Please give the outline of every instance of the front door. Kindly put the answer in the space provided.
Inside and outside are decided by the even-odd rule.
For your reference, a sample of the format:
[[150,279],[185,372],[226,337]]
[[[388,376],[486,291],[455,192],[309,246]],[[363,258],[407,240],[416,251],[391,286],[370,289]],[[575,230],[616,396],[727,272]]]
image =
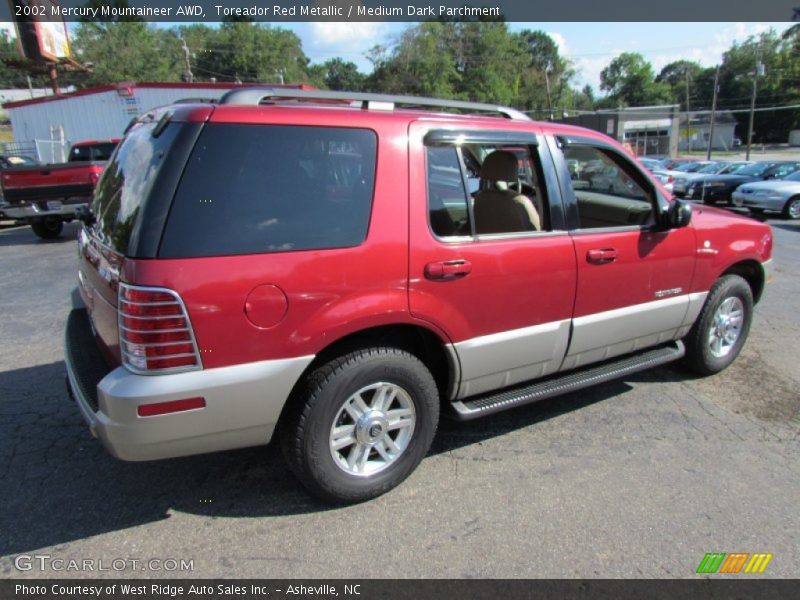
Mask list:
[[550,146],[565,175],[565,202],[570,205],[568,226],[574,245],[577,262],[577,286],[571,343],[562,368],[566,370],[659,344],[676,338],[684,326],[690,305],[702,300],[689,295],[695,260],[695,234],[692,226],[664,231],[656,226],[658,204],[655,188],[631,159],[609,144],[586,138],[571,138]]

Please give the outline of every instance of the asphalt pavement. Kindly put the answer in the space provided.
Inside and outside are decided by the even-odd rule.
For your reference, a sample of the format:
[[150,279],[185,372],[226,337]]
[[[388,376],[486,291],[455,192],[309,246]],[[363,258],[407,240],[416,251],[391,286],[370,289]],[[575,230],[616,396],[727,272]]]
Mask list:
[[65,392],[61,336],[76,275],[76,224],[68,225],[61,240],[39,241],[28,228],[0,229],[0,451],[0,577],[98,577],[127,575],[157,577],[381,578],[454,577],[695,577],[696,568],[707,552],[764,552],[774,554],[763,577],[796,577],[800,569],[800,376],[796,367],[800,350],[800,225],[774,219],[776,276],[757,308],[750,339],[735,365],[717,376],[696,379],[676,365],[649,371],[619,381],[470,423],[443,422],[429,456],[403,485],[377,500],[354,506],[332,508],[311,499],[291,476],[275,448],[266,447],[149,463],[123,463],[111,457],[91,435]]

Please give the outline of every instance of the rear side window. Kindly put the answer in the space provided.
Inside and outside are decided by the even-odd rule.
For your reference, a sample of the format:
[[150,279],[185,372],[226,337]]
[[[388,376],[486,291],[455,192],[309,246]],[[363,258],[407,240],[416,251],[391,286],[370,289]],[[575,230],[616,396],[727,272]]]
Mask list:
[[375,133],[369,130],[345,128],[228,124],[208,124],[202,133],[182,177],[165,230],[159,256],[167,258],[231,255],[350,247],[360,245],[366,237],[371,210],[375,173],[377,142]]
[[118,252],[127,253],[129,242],[141,208],[162,168],[166,153],[173,144],[180,131],[181,124],[169,123],[157,137],[153,137],[152,132],[157,123],[147,123],[138,125],[130,131],[104,170],[96,187],[92,208],[97,220],[94,229],[101,241]]
[[92,161],[108,161],[117,145],[115,142],[104,142],[102,143],[78,146],[71,148],[69,162]]

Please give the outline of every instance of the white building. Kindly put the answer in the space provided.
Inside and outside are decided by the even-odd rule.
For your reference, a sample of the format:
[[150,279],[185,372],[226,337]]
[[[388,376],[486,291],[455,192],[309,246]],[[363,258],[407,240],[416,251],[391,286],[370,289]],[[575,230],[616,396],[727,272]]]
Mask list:
[[[144,113],[153,108],[189,98],[216,99],[231,89],[240,88],[243,84],[227,83],[134,83],[126,82],[77,91],[57,96],[50,96],[6,102],[3,106],[9,117],[16,142],[37,142],[68,143],[81,140],[120,137],[132,118]],[[260,84],[264,86],[310,89],[308,85],[294,85]]]

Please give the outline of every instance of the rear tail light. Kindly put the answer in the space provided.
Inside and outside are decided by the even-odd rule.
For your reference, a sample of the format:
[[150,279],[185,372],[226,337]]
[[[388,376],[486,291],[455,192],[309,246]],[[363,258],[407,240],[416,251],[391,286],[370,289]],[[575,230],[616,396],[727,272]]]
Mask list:
[[170,373],[201,369],[202,365],[187,311],[179,295],[169,289],[132,286],[120,282],[118,309],[119,335],[122,361],[123,365],[133,372],[143,374]]

